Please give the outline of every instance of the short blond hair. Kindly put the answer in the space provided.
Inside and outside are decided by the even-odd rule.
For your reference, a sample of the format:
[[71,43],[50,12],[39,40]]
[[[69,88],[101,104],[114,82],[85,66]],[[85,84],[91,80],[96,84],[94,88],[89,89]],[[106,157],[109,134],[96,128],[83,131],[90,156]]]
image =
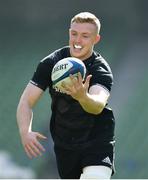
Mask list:
[[74,16],[71,20],[71,24],[75,22],[78,23],[90,23],[95,25],[96,27],[97,32],[99,35],[101,26],[99,19],[93,14],[89,12],[82,12]]

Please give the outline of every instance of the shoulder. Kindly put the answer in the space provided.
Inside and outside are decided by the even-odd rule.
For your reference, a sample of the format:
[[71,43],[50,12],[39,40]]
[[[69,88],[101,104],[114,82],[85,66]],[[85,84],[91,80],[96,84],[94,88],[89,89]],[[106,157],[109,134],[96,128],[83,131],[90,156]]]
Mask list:
[[60,60],[64,58],[69,56],[70,55],[69,51],[69,47],[67,46],[65,46],[61,48],[54,51],[47,56],[43,58],[40,62],[40,63],[45,64],[49,64],[53,65]]
[[92,74],[92,77],[90,81],[90,86],[97,85],[95,84],[99,85],[98,84],[106,88],[110,91],[111,89],[111,87],[113,83],[113,75],[110,67],[106,60],[98,53],[94,52],[92,57],[90,67],[88,67],[89,74]]
[[105,58],[103,57],[102,56],[100,53],[96,52],[94,52],[94,56],[95,58],[94,63],[95,65],[100,67],[101,68],[102,68],[107,71],[112,72],[111,69],[110,65],[109,64]]
[[40,88],[44,90],[48,87],[46,86],[48,86],[52,84],[51,81],[51,74],[54,64],[58,61],[66,56],[67,56],[68,52],[68,47],[62,47],[64,48],[59,48],[61,49],[56,50],[47,56],[45,57],[39,62],[37,67],[31,80],[32,84],[34,84]]

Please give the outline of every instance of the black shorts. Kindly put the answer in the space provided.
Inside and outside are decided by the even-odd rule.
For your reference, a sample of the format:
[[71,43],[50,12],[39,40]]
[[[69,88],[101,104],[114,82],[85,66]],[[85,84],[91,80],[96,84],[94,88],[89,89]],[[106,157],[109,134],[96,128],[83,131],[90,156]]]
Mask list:
[[74,150],[66,149],[59,147],[55,146],[54,148],[56,156],[57,165],[59,174],[62,179],[79,179],[82,172],[82,169],[87,166],[97,165],[101,165],[109,167],[112,169],[112,175],[114,172],[114,145],[110,144],[106,145],[104,145],[104,146],[100,148],[96,146],[92,146],[84,149],[80,149]]

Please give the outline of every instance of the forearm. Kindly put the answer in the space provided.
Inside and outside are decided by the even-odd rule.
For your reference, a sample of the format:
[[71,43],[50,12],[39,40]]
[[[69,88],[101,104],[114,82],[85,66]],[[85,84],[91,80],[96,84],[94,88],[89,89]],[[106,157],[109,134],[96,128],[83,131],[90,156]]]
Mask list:
[[87,92],[86,96],[79,100],[79,102],[82,107],[86,112],[94,114],[100,114],[105,106],[106,103],[105,103],[103,99],[101,99],[101,97],[97,95],[92,95],[88,93]]
[[17,122],[19,129],[20,134],[21,136],[26,133],[30,131],[31,131],[32,122],[33,114],[31,107],[26,103],[28,102],[22,102],[18,105],[17,112]]

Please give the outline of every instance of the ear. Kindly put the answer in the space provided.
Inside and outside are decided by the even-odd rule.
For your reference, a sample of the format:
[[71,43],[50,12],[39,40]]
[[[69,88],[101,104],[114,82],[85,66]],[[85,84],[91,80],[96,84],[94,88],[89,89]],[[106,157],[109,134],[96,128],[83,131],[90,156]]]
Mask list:
[[96,44],[100,41],[101,37],[98,33],[95,40],[95,44]]
[[69,34],[70,36],[71,29],[70,27],[69,30]]

